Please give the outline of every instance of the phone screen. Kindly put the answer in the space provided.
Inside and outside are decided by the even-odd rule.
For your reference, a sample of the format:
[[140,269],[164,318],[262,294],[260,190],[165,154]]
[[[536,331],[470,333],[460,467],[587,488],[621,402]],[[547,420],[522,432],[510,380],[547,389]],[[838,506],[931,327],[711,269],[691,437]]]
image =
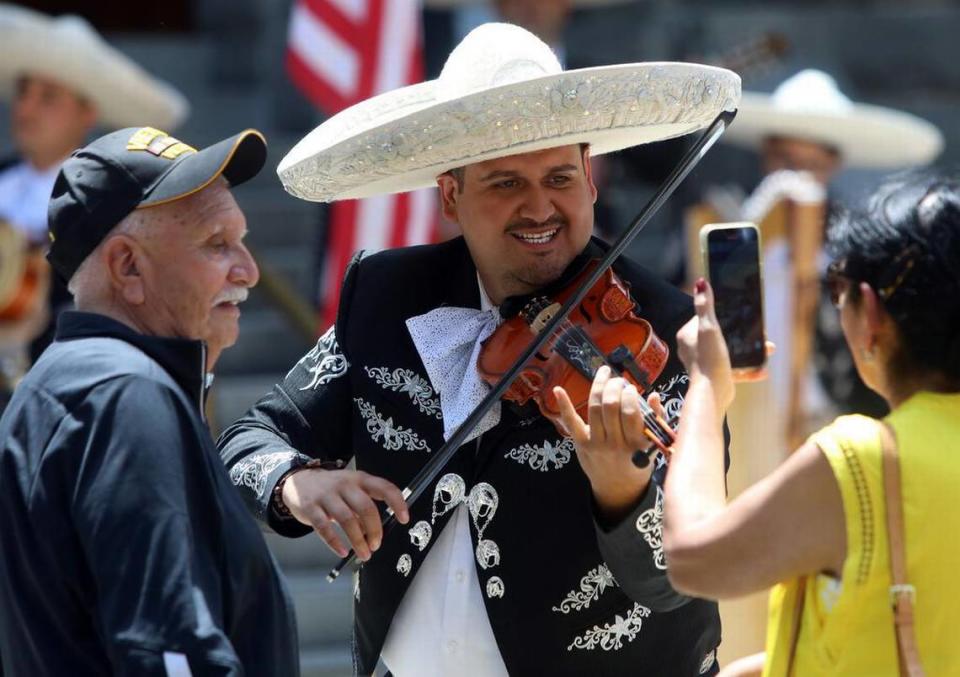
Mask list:
[[762,309],[762,283],[760,273],[758,231],[752,227],[733,227],[712,229],[707,235],[707,251],[709,278],[714,291],[716,313],[727,343],[732,367],[737,368],[759,367],[764,364],[766,356]]

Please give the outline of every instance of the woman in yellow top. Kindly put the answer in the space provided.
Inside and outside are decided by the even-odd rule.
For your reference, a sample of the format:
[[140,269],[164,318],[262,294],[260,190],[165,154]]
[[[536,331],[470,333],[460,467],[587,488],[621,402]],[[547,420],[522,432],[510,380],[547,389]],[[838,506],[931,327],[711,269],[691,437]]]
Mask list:
[[[678,590],[701,597],[725,599],[773,586],[765,660],[753,664],[766,675],[842,675],[879,677],[898,674],[898,655],[889,590],[891,581],[878,421],[862,416],[844,416],[812,436],[780,468],[727,505],[725,499],[722,419],[735,393],[727,351],[714,314],[712,290],[701,280],[695,294],[697,317],[680,332],[680,355],[691,376],[665,489],[664,545],[670,578]],[[866,215],[845,215],[828,235],[835,257],[830,281],[844,333],[864,382],[885,398],[893,411],[885,420],[894,435],[901,468],[907,579],[915,588],[915,635],[921,661],[928,676],[960,675],[960,399],[960,184],[953,180],[916,175],[891,179],[873,197]],[[803,599],[791,672],[790,658],[797,605]]]

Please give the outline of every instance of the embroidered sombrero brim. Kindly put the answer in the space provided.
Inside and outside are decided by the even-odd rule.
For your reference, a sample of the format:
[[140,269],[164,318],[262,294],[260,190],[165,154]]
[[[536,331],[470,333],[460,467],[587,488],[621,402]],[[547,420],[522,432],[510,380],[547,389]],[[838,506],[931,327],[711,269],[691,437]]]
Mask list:
[[409,86],[366,100],[339,113],[311,132],[288,153],[277,169],[285,190],[302,199],[325,202],[407,191],[434,185],[436,177],[451,169],[486,160],[570,144],[589,143],[594,155],[687,134],[707,126],[721,111],[735,109],[740,95],[740,77],[728,70],[688,63],[637,63],[563,71],[550,49],[526,30],[506,24],[486,24],[472,31],[450,56],[439,79]]
[[846,167],[884,169],[924,165],[936,158],[943,148],[943,136],[936,126],[915,115],[883,107],[864,104],[852,104],[848,109],[832,112],[786,110],[777,106],[771,96],[747,92],[743,94],[736,118],[722,138],[723,142],[758,150],[765,138],[779,136],[806,140],[837,148]]
[[9,99],[16,79],[28,73],[50,78],[66,85],[91,101],[97,108],[99,122],[107,128],[150,125],[164,129],[173,128],[185,118],[189,109],[186,99],[169,84],[155,78],[126,56],[108,44],[79,16],[64,16],[55,18],[25,9],[0,4],[0,95]]

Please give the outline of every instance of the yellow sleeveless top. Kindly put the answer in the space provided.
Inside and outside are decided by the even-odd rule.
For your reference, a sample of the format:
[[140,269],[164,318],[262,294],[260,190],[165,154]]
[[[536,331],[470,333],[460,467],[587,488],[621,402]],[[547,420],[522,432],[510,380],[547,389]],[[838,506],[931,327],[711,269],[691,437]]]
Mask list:
[[[776,585],[771,592],[766,644],[767,660],[763,676],[787,676],[789,647],[798,595],[803,589],[804,603],[793,673],[796,677],[819,675],[881,677],[898,675],[896,640],[888,592],[891,582],[878,424],[864,416],[845,416],[811,436],[831,465],[842,494],[847,536],[847,554],[840,581],[821,574]],[[920,657],[928,677],[960,676],[960,395],[920,392],[885,418],[897,435],[902,480],[908,581],[916,587],[915,630]]]

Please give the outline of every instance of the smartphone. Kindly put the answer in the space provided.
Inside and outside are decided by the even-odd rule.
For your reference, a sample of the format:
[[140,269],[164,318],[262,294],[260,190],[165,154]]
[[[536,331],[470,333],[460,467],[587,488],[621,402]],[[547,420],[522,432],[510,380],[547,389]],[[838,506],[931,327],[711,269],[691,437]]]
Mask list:
[[765,366],[766,353],[763,310],[762,275],[760,256],[760,234],[755,224],[748,222],[707,224],[700,231],[701,250],[704,260],[704,268],[714,292],[716,313],[728,347],[732,367],[742,372],[759,371]]

